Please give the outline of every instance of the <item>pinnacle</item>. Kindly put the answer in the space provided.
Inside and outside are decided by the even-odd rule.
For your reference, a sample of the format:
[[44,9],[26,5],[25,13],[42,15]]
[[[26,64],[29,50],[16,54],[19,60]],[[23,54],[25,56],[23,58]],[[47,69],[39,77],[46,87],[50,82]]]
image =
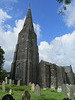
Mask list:
[[31,9],[30,6],[29,4],[29,9]]
[[29,7],[26,18],[24,25],[23,29],[24,28],[27,27],[27,29],[32,27],[33,25],[32,17],[30,5]]

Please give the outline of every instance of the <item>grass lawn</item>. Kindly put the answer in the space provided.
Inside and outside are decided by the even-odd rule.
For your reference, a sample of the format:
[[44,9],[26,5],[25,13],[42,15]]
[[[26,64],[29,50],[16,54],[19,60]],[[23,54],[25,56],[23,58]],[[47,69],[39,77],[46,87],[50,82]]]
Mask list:
[[[35,93],[31,91],[29,86],[21,86],[11,85],[13,86],[6,85],[6,90],[7,88],[6,92],[2,92],[2,91],[1,89],[0,91],[0,100],[2,100],[2,97],[7,94],[9,94],[9,90],[10,88],[13,89],[13,94],[12,95],[15,99],[16,100],[22,100],[22,95],[26,89],[27,90],[28,90],[31,95],[31,100],[62,100],[65,96],[65,94],[63,93],[59,93],[56,91],[51,91],[50,89],[46,89],[46,90],[41,89],[41,95],[39,96],[35,96]],[[1,88],[1,86],[0,84],[0,90]]]

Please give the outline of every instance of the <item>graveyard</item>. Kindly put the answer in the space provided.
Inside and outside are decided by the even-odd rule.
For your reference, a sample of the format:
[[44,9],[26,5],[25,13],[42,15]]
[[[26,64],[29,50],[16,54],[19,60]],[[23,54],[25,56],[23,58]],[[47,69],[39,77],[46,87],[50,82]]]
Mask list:
[[23,86],[25,85],[21,86],[13,85],[8,85],[8,84],[4,87],[6,88],[4,93],[2,90],[2,85],[0,85],[0,100],[2,100],[2,97],[7,94],[9,94],[10,89],[12,89],[12,93],[11,94],[15,100],[22,100],[22,95],[26,89],[27,90],[28,90],[31,96],[30,100],[63,100],[64,96],[65,97],[67,96],[63,93],[58,93],[57,90],[54,91],[49,88],[45,89],[43,89],[41,88],[40,92],[40,96],[36,94],[35,93],[34,89],[32,92],[31,90],[31,86]]
[[[75,64],[75,58],[72,53],[73,59],[68,56],[67,56],[70,52],[67,55],[67,51],[64,52],[64,50],[63,48],[63,50],[59,48],[60,46],[62,49],[62,44],[64,49],[65,48],[67,47],[65,46],[63,45],[66,44],[66,42],[61,42],[64,41],[64,40],[58,38],[60,37],[56,36],[55,37],[55,38],[52,42],[48,43],[44,40],[40,39],[40,42],[37,41],[38,37],[37,31],[41,31],[39,24],[37,24],[36,29],[32,18],[31,8],[29,4],[29,6],[28,11],[26,17],[25,15],[25,20],[21,20],[24,22],[22,26],[22,28],[18,33],[17,38],[18,36],[17,42],[12,43],[15,45],[15,49],[11,50],[12,52],[13,50],[13,57],[11,65],[9,65],[10,63],[10,61],[7,61],[4,57],[5,52],[2,50],[0,45],[1,52],[1,57],[0,59],[3,59],[1,60],[0,69],[0,100],[75,100],[75,75],[73,71]],[[40,48],[39,43],[45,43],[40,47],[43,49],[41,49],[42,51],[45,50],[46,52],[45,56],[43,52],[43,55],[42,52],[40,54]],[[12,46],[9,45],[9,47],[6,53],[9,51],[11,47],[14,48],[12,44],[11,44]],[[7,17],[7,18],[11,18],[14,19],[10,16],[7,16],[7,13],[3,12],[5,17],[5,13]],[[75,51],[75,47],[73,44],[72,52]],[[7,69],[5,68],[7,70],[3,70],[4,68],[5,66],[9,68]],[[11,55],[9,56],[6,55],[8,59],[9,60]],[[17,28],[17,19],[15,22]],[[46,46],[44,44],[49,45],[47,49]],[[4,61],[7,65],[8,63],[8,66],[4,65]],[[5,32],[8,33],[13,33],[14,31],[10,32]],[[13,30],[16,30],[15,26],[14,28],[13,26]],[[6,26],[3,27],[10,27],[10,25]],[[54,30],[55,26],[54,25],[52,30]],[[66,35],[62,35],[62,38],[65,36]],[[6,72],[9,70],[10,68],[10,72]],[[74,62],[74,64],[72,64],[73,60]],[[59,0],[62,2],[63,0]],[[58,41],[58,40],[62,40],[62,41]],[[65,49],[65,50],[69,50],[67,49],[69,48]],[[66,63],[66,62],[70,62],[70,63]],[[69,1],[67,0],[65,0],[65,1]],[[14,14],[13,14],[13,15],[17,16]],[[51,27],[49,28],[50,30],[51,28]],[[10,31],[12,29],[11,27]],[[64,27],[63,31],[65,29]],[[14,41],[11,39],[10,39],[10,40]],[[57,51],[61,50],[60,51],[60,52]],[[70,60],[67,59],[71,58],[70,59]],[[20,25],[21,27],[21,22]],[[60,43],[59,45],[57,44]],[[47,53],[48,50],[48,55]],[[63,61],[64,58],[64,63]],[[72,60],[71,62],[69,61]],[[52,24],[50,25],[52,26]],[[38,28],[39,26],[39,30]],[[48,35],[47,37],[49,37]],[[55,42],[55,46],[54,44]],[[5,45],[7,45],[6,43]],[[55,17],[54,18],[55,20]],[[75,43],[75,40],[74,41]]]

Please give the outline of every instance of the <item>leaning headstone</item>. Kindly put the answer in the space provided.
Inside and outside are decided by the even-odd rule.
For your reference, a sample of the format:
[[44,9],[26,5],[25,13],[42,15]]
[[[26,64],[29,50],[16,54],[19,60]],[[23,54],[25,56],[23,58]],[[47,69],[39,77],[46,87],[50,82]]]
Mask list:
[[31,95],[30,94],[28,91],[25,91],[23,95],[22,93],[22,100],[30,100]]
[[8,80],[6,76],[5,78],[5,84],[9,83],[8,82]]
[[51,90],[55,91],[55,88],[52,84],[51,89]]
[[9,92],[9,94],[12,94],[12,89],[10,89]]
[[73,87],[74,86],[70,85],[70,99],[73,100],[74,100],[74,96]]
[[9,85],[12,85],[12,79],[9,79]]
[[60,85],[57,90],[57,92],[62,92],[62,87]]
[[20,86],[20,80],[18,80],[17,85],[18,86]]
[[2,91],[5,92],[5,81],[3,81],[2,84]]
[[40,86],[37,84],[35,87],[35,95],[41,96],[40,95]]
[[35,84],[33,83],[31,87],[31,91],[34,91],[35,89]]

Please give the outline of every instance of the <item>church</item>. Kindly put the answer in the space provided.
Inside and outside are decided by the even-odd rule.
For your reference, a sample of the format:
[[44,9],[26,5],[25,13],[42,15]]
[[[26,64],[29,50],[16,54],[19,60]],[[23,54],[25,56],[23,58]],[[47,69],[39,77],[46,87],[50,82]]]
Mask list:
[[13,61],[11,65],[11,79],[15,81],[15,85],[19,79],[21,83],[21,85],[28,85],[30,81],[32,83],[38,84],[42,87],[44,88],[49,87],[55,86],[54,87],[56,88],[60,86],[62,86],[62,84],[75,84],[74,78],[74,74],[72,70],[72,67],[70,66],[58,66],[55,64],[54,64],[41,60],[41,62],[39,62],[39,56],[37,42],[37,36],[35,32],[34,31],[33,23],[32,19],[31,8],[29,7],[25,22],[23,27],[18,36],[18,41],[16,45],[16,49],[14,53],[14,56]]

